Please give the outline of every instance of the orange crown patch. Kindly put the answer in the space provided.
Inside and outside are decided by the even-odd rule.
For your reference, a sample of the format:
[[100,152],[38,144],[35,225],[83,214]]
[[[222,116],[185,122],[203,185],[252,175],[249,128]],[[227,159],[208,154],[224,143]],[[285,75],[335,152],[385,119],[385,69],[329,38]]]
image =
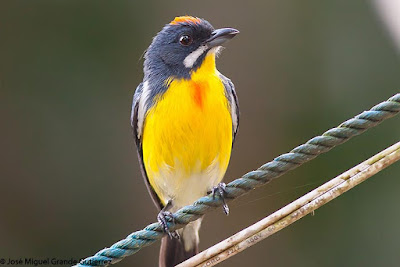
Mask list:
[[178,16],[180,17],[175,17],[175,19],[169,23],[171,24],[169,25],[177,25],[181,23],[190,23],[199,24],[201,23],[201,19],[196,17],[188,16]]

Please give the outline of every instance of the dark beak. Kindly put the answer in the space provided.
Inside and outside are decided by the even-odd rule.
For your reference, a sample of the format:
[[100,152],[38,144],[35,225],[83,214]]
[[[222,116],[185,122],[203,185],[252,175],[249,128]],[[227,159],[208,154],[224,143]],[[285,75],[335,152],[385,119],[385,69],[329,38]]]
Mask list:
[[210,38],[204,42],[210,47],[210,48],[222,45],[222,44],[231,39],[237,34],[239,33],[239,31],[233,28],[221,28],[223,29],[218,29],[213,31]]

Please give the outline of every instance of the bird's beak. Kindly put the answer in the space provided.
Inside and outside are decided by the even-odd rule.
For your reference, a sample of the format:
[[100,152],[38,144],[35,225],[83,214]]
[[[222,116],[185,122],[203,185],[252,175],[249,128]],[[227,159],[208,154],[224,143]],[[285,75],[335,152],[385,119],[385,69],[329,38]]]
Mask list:
[[239,31],[233,28],[221,28],[223,29],[218,29],[213,31],[210,38],[204,42],[210,48],[222,45],[222,44],[231,39],[237,34],[239,33]]

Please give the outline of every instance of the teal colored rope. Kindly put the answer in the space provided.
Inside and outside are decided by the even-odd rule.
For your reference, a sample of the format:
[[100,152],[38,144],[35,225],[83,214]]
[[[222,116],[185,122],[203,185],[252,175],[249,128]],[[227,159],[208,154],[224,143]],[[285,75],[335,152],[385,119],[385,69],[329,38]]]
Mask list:
[[[314,137],[304,144],[297,147],[288,153],[279,156],[272,161],[265,164],[256,170],[252,171],[237,179],[227,184],[225,199],[232,199],[236,198],[255,188],[267,183],[272,180],[310,160],[340,144],[344,143],[352,137],[358,135],[382,122],[382,121],[394,116],[400,111],[400,92],[386,101],[381,103],[334,128],[327,131],[320,136]],[[114,244],[109,248],[105,248],[94,255],[83,260],[77,266],[106,266],[120,261],[125,257],[136,253],[142,248],[150,245],[156,241],[161,239],[165,234],[160,223],[152,223],[142,230],[133,233],[129,235],[124,239]],[[209,209],[221,206],[223,203],[219,197],[214,198],[211,194],[201,198],[191,205],[184,207],[173,214],[174,222],[170,221],[168,223],[169,229],[174,230],[184,227],[188,223],[197,219],[204,215]]]

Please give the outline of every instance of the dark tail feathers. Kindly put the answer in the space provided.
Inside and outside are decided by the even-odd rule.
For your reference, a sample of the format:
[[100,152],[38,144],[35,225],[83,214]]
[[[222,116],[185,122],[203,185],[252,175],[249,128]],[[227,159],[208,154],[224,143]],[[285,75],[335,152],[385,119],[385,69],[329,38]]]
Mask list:
[[198,232],[200,227],[201,219],[195,221],[190,223],[182,229],[178,230],[179,236],[180,234],[180,239],[171,238],[168,236],[164,237],[161,242],[159,261],[159,267],[172,267],[182,262],[198,253],[198,249],[199,241]]
[[198,244],[189,251],[185,251],[182,239],[171,239],[168,235],[162,239],[161,244],[159,262],[159,267],[172,267],[197,254],[198,252]]

